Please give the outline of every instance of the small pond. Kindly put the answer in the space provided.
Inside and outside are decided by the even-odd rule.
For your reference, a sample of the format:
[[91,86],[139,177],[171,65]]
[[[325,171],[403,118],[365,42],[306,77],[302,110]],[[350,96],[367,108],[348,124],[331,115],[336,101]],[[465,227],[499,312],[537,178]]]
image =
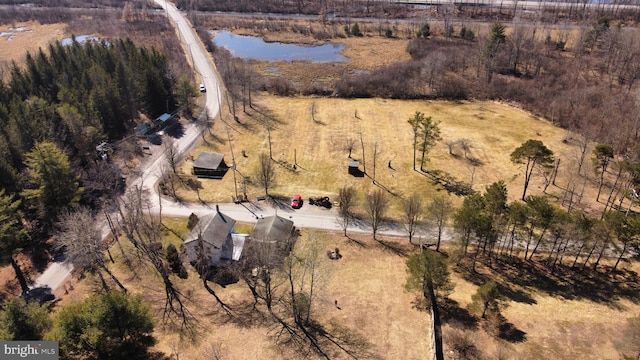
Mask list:
[[325,44],[317,46],[307,46],[292,44],[288,44],[277,42],[266,42],[260,37],[236,35],[228,31],[218,31],[213,41],[215,45],[227,48],[235,56],[244,58],[271,61],[275,61],[282,60],[286,61],[299,60],[309,60],[315,62],[342,62],[348,59],[339,53],[344,49],[345,45],[339,44]]
[[[75,36],[75,40],[79,43],[81,44],[86,42],[90,42],[99,41],[99,38],[95,36],[83,35],[79,35],[81,36]],[[73,42],[73,38],[65,38],[61,40],[61,45],[66,46],[70,46]]]

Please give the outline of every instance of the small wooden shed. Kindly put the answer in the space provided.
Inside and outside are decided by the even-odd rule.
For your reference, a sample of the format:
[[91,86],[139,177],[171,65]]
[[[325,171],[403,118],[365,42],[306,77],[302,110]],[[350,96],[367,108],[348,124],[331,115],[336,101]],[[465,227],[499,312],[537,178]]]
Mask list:
[[229,168],[224,161],[224,154],[203,152],[198,155],[193,164],[192,173],[198,177],[211,178],[218,179],[222,179],[226,173],[229,169]]
[[359,161],[349,161],[348,164],[348,173],[353,176],[359,177],[363,175],[363,173],[359,168]]

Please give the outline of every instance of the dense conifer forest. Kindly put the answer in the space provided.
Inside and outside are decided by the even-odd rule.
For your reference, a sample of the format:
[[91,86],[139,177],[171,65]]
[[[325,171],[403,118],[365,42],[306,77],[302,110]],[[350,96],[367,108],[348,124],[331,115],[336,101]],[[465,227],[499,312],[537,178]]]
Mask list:
[[[120,141],[128,135],[141,115],[152,119],[174,107],[173,88],[174,81],[164,55],[154,49],[138,47],[129,39],[86,43],[82,44],[74,40],[69,46],[56,42],[34,54],[27,54],[23,67],[12,64],[5,82],[0,81],[0,188],[5,189],[4,196],[14,201],[22,200],[22,206],[29,232],[47,234],[47,224],[52,224],[51,213],[38,211],[48,206],[38,203],[47,196],[34,196],[33,190],[52,191],[56,184],[49,183],[51,170],[46,166],[68,167],[78,182],[78,196],[68,202],[95,203],[97,198],[113,188],[120,177],[117,167],[107,161],[99,160],[95,148],[103,141],[112,142]],[[38,155],[37,149],[55,149],[51,160]]]

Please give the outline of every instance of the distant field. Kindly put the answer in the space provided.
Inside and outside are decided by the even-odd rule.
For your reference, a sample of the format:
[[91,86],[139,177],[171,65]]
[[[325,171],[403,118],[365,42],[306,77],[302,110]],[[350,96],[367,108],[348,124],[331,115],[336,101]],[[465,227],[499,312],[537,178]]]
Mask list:
[[[396,200],[415,193],[426,201],[442,191],[420,172],[412,170],[412,134],[408,120],[417,110],[440,122],[442,141],[427,155],[426,169],[446,171],[460,181],[472,183],[475,190],[480,191],[495,181],[504,180],[507,184],[511,201],[521,196],[523,181],[522,169],[511,163],[509,156],[512,151],[528,139],[539,139],[563,160],[556,184],[562,186],[565,174],[577,157],[577,146],[563,140],[567,138],[566,132],[515,107],[493,102],[406,101],[379,99],[284,98],[262,95],[257,102],[260,111],[271,114],[277,126],[271,131],[273,159],[288,165],[277,167],[277,184],[270,192],[275,195],[287,197],[299,192],[304,198],[316,195],[334,196],[342,185],[354,185],[363,194],[379,186],[389,191]],[[234,122],[228,115],[215,122],[209,141],[192,152],[192,158],[204,150],[224,153],[227,164],[231,164],[231,152],[227,139],[227,123],[238,170],[237,178],[239,193],[243,192],[240,174],[249,177],[254,173],[259,153],[268,151],[267,133],[258,120],[263,116],[253,110],[248,115],[240,114],[240,123]],[[230,171],[222,180],[201,180],[204,187],[199,194],[203,200],[213,202],[230,201],[235,193],[233,175]],[[348,151],[344,148],[349,140],[356,142],[351,157],[362,162],[363,155],[360,143],[360,133],[364,142],[366,171],[369,177],[357,178],[347,174]],[[470,141],[471,147],[465,160],[463,152],[457,147],[451,156],[446,143],[464,138]],[[533,179],[528,194],[541,194],[543,178],[539,176]],[[246,187],[249,199],[264,195],[261,188],[250,183]],[[186,200],[197,201],[197,193],[184,190],[179,195]],[[376,143],[378,151],[375,173],[377,185],[373,185],[373,156]],[[186,160],[181,170],[188,175],[191,171],[192,161]],[[560,192],[559,188],[550,186],[549,193]],[[312,106],[315,110],[315,122],[311,114]],[[294,162],[298,165],[296,170],[290,169]],[[396,209],[401,202],[395,200]]]
[[5,63],[9,64],[12,59],[19,64],[22,62],[27,51],[33,53],[37,51],[40,46],[48,54],[47,45],[56,40],[62,40],[65,36],[66,24],[47,24],[43,25],[36,22],[29,22],[27,23],[17,23],[14,25],[4,25],[0,26],[0,33],[4,33],[0,38],[0,64]]

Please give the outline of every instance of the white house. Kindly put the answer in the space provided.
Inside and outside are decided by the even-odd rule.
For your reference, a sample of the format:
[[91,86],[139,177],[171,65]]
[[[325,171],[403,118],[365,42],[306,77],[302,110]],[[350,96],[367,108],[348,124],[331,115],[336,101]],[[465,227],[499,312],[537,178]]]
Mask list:
[[236,249],[243,246],[244,241],[234,241],[233,234],[235,231],[235,220],[220,212],[216,205],[216,212],[201,217],[188,235],[184,243],[185,251],[190,263],[195,264],[202,256],[206,257],[210,266],[215,266],[219,264],[221,260],[239,259],[242,249]]

